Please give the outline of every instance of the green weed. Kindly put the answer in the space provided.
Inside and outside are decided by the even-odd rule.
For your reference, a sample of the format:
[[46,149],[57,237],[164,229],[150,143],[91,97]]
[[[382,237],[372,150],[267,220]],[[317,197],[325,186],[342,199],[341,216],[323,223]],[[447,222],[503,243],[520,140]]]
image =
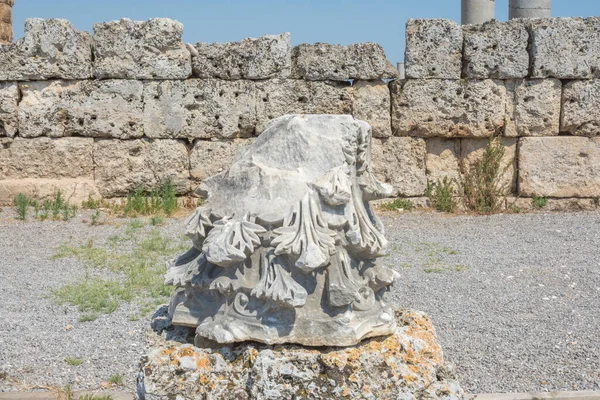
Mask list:
[[14,200],[14,204],[16,208],[17,214],[17,219],[24,220],[27,218],[27,214],[29,205],[30,205],[30,201],[29,197],[22,193],[18,193]]
[[111,376],[108,381],[113,384],[116,385],[121,386],[123,383],[123,379],[122,375],[117,373]]
[[178,208],[176,192],[172,182],[169,178],[147,194],[141,187],[136,188],[135,191],[128,196],[127,201],[123,209],[124,214],[129,217],[161,214],[162,213],[168,216],[172,215]]
[[428,188],[427,192],[432,206],[438,211],[451,213],[455,211],[457,206],[456,200],[454,194],[454,185],[451,179],[445,176],[442,180],[437,179],[437,183],[435,186],[435,190],[428,182]]
[[500,210],[507,193],[507,188],[502,185],[501,181],[504,174],[510,166],[510,164],[503,168],[501,165],[502,159],[505,153],[505,148],[501,141],[500,137],[491,137],[485,150],[481,158],[473,163],[469,169],[462,172],[461,184],[465,206],[470,210],[474,211],[481,214],[488,214],[496,212]]
[[99,316],[97,313],[83,313],[78,319],[79,322],[91,322],[96,320]]
[[100,210],[96,209],[92,215],[90,224],[93,226],[99,225],[101,216]]
[[600,196],[597,196],[593,198],[592,201],[595,206],[598,207],[600,206]]
[[164,218],[161,216],[157,215],[150,217],[150,224],[153,226],[159,226],[163,224],[164,222]]
[[82,202],[81,208],[84,209],[96,210],[101,207],[102,203],[102,200],[96,200],[91,197],[91,195],[89,195],[87,200]]
[[396,199],[390,202],[382,204],[381,207],[382,209],[390,211],[402,209],[408,211],[412,211],[415,207],[413,203],[413,202],[407,199],[400,198],[396,198]]
[[78,358],[73,358],[69,357],[64,360],[68,365],[74,366],[78,366],[82,364],[83,364],[83,360]]
[[547,198],[543,197],[539,197],[534,195],[532,199],[532,205],[536,208],[541,209],[547,206],[548,200]]
[[113,396],[109,395],[102,395],[84,394],[86,395],[79,396],[78,399],[81,400],[114,400]]
[[76,246],[66,244],[59,247],[53,258],[75,257],[84,262],[86,267],[93,269],[102,269],[110,271],[117,275],[113,278],[87,277],[81,281],[65,285],[53,292],[56,302],[60,304],[66,304],[74,306],[82,313],[96,313],[109,314],[116,310],[121,303],[134,301],[158,303],[166,301],[172,294],[174,288],[163,285],[163,278],[165,271],[164,259],[182,250],[184,245],[175,243],[171,240],[162,236],[158,231],[153,231],[141,237],[135,230],[130,230],[128,235],[122,236],[113,235],[109,240],[109,248],[96,247],[91,240],[84,244]]
[[49,200],[45,200],[43,204],[42,209],[39,215],[39,219],[42,221],[46,220],[49,216],[50,211],[52,207],[52,202]]
[[51,202],[52,214],[53,219],[57,220],[61,212],[65,206],[65,202],[62,196],[62,192],[59,190],[57,190],[54,195],[53,201]]

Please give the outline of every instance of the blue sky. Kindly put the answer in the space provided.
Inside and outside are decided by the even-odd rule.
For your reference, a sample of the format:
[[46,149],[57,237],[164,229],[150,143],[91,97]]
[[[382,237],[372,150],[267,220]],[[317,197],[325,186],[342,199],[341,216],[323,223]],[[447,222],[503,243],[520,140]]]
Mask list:
[[[27,17],[62,18],[70,20],[77,29],[91,31],[94,22],[109,21],[125,17],[136,20],[143,20],[153,17],[169,17],[184,23],[184,41],[189,43],[238,41],[246,37],[256,37],[269,33],[291,32],[292,44],[321,42],[345,44],[372,41],[384,46],[388,59],[394,63],[404,60],[405,21],[410,18],[445,18],[460,21],[460,0],[295,0],[117,0],[16,0],[13,12],[15,38],[22,37],[24,21]],[[600,15],[600,0],[553,0],[553,16],[586,16]],[[496,0],[496,19],[503,21],[508,18],[508,0]]]

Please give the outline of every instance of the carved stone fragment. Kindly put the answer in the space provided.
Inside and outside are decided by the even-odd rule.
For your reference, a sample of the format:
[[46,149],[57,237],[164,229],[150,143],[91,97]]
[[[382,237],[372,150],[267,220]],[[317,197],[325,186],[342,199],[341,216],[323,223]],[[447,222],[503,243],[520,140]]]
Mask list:
[[178,287],[169,308],[174,325],[196,327],[196,337],[199,342],[207,339],[221,343],[232,343],[250,340],[266,343],[297,343],[307,345],[354,345],[364,338],[393,333],[395,323],[388,299],[390,286],[398,277],[397,273],[376,264],[377,257],[384,255],[387,243],[381,224],[367,201],[388,196],[393,192],[391,186],[376,181],[371,170],[371,129],[368,124],[346,115],[286,115],[272,121],[258,138],[240,153],[229,169],[204,180],[196,192],[209,198],[187,221],[186,233],[192,241],[193,249],[169,263],[165,282]]

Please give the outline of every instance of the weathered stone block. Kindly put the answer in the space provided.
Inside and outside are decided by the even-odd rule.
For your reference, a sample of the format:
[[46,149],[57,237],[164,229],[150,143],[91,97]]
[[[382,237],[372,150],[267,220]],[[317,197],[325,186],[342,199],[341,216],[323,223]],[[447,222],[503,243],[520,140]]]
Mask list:
[[49,179],[93,177],[93,163],[92,159],[93,139],[89,138],[63,138],[59,139],[43,138],[30,139],[17,137],[5,146],[0,146],[0,179],[49,178]]
[[[177,398],[195,399],[204,398],[250,400],[296,398],[298,393],[304,393],[305,397],[317,400],[349,398],[347,399],[459,399],[464,397],[463,391],[455,380],[452,368],[444,362],[443,354],[430,319],[421,313],[409,311],[397,312],[398,329],[391,335],[366,340],[352,347],[315,349],[291,345],[274,347],[251,343],[246,343],[212,349],[195,347],[189,344],[167,343],[163,340],[144,357],[141,366],[143,385],[138,386],[138,397],[148,399]],[[172,384],[175,378],[178,385]]]
[[519,150],[519,185],[520,195],[530,197],[534,195],[541,196],[565,198],[572,197],[585,197],[592,198],[600,195],[600,138],[568,137],[553,137],[551,138],[521,138]]
[[146,82],[144,89],[144,127],[146,136],[152,138],[231,138],[241,136],[251,136],[255,133],[256,119],[256,87],[254,82],[240,80],[234,81],[227,81],[215,79],[190,79],[183,81]]
[[94,163],[95,180],[99,191],[105,198],[125,196],[139,187],[149,191],[155,188],[163,182],[170,178],[178,193],[187,193],[189,189],[189,160],[186,146],[182,141],[172,140],[95,140],[94,145]]
[[166,18],[154,18],[147,21],[132,21],[128,19],[94,24],[94,38],[95,51],[94,76],[98,78],[162,79],[185,79],[192,74],[191,54],[182,41],[183,25],[179,22]]
[[522,78],[527,77],[529,66],[529,56],[527,48],[529,36],[525,20],[514,20],[507,22],[500,22],[493,20],[480,25],[469,25],[463,26],[464,44],[464,66],[463,75],[469,78],[481,79],[492,78],[499,79]]
[[408,19],[406,26],[406,42],[405,63],[406,77],[415,79],[426,78],[460,79],[461,75],[462,52],[463,46],[463,35],[461,27],[454,21],[442,19]]
[[351,79],[372,80],[398,77],[398,72],[386,58],[382,47],[375,43],[357,43],[346,46],[322,43],[302,44],[294,47],[292,54],[292,77],[310,80],[336,80],[343,81]]
[[90,198],[95,199],[101,198],[92,178],[78,178],[74,179],[70,178],[53,179],[39,178],[26,178],[24,179],[10,179],[4,180],[0,179],[0,205],[12,205],[16,196],[21,193],[35,199],[39,202],[46,200],[51,200],[55,195],[57,191],[60,191],[64,199],[70,204],[80,206],[82,202]]
[[373,170],[376,176],[384,182],[391,184],[394,188],[394,195],[407,196],[421,196],[425,193],[427,185],[426,168],[425,170],[426,147],[424,139],[404,137],[391,137],[384,139],[373,139],[372,144],[372,156]]
[[195,143],[190,153],[190,174],[193,179],[200,181],[225,170],[231,165],[238,153],[252,143],[255,139],[236,139],[229,141],[210,141],[200,140]]
[[17,83],[3,82],[0,85],[0,137],[6,136],[13,137],[16,135],[18,128],[17,112],[19,99],[19,91]]
[[547,79],[539,80],[514,80],[506,81],[507,95],[506,126],[505,135],[510,137],[521,136],[549,136],[558,135],[561,110],[561,98],[562,86],[561,81],[554,79]]
[[594,79],[592,80],[566,82],[562,95],[562,118],[560,130],[563,132],[568,132],[574,135],[591,136],[600,135],[600,79]]
[[143,136],[142,113],[143,82],[130,80],[106,80],[104,81],[39,81],[20,84],[23,97],[18,110],[20,136],[25,137],[47,136],[54,137],[71,136],[75,135],[93,137],[134,138]]
[[[516,181],[517,177],[516,170],[516,162],[517,138],[502,138],[501,142],[504,147],[504,154],[500,162],[500,169],[501,177],[499,181],[500,187],[506,190],[506,194],[512,192],[516,187]],[[488,145],[489,139],[461,139],[461,170],[464,172],[469,171],[472,166],[479,160],[481,160]]]
[[427,178],[430,182],[435,184],[438,180],[442,181],[445,176],[455,182],[460,182],[460,171],[461,143],[461,139],[430,138],[426,140],[426,168]]
[[446,80],[428,79],[426,80],[409,80],[403,83],[396,81],[391,84],[392,118],[392,128],[394,135],[400,136],[447,137],[486,137],[503,131],[505,115],[506,89],[502,81],[490,80]]
[[552,77],[562,79],[580,79],[596,77],[600,77],[600,17],[592,17],[587,19],[577,18],[538,19],[530,21],[532,44],[531,48],[532,66],[532,77],[539,78]]
[[265,35],[258,38],[248,38],[239,42],[219,43],[196,43],[195,48],[197,54],[193,54],[192,58],[193,74],[197,78],[245,79],[266,79],[276,77],[289,77],[291,72],[291,41],[289,32],[278,35]]
[[358,81],[352,86],[353,98],[353,115],[354,117],[367,122],[371,125],[373,137],[389,137],[392,135],[391,128],[390,105],[390,92],[387,84],[380,81]]
[[262,132],[270,120],[288,114],[352,114],[353,102],[350,86],[344,83],[314,82],[290,79],[286,80],[274,79],[257,83],[257,122],[256,133]]
[[87,79],[92,77],[92,40],[89,33],[76,30],[69,21],[61,19],[53,19],[45,20],[37,18],[26,19],[24,37],[9,45],[0,47],[0,80],[39,80],[55,78],[62,79]]

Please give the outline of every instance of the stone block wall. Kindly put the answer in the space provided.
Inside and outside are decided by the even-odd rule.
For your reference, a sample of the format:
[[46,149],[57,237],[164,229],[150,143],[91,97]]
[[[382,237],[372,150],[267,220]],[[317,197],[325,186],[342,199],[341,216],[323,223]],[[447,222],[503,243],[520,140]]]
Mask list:
[[600,18],[562,18],[547,20],[518,20],[463,26],[447,20],[410,20],[407,25],[406,79],[401,80],[379,44],[361,43],[344,46],[321,43],[293,46],[287,33],[228,43],[199,43],[187,46],[182,41],[183,26],[174,20],[160,18],[143,21],[124,20],[95,24],[93,34],[78,31],[66,20],[28,19],[24,38],[0,49],[0,204],[8,204],[19,191],[43,199],[59,188],[75,203],[91,197],[115,198],[125,196],[137,187],[150,189],[170,177],[181,195],[190,193],[204,179],[227,168],[238,151],[252,142],[272,119],[288,113],[318,113],[351,114],[370,123],[373,128],[373,163],[378,177],[394,186],[395,196],[423,197],[429,182],[447,176],[458,181],[461,174],[482,152],[490,135],[501,135],[506,146],[504,182],[520,197],[543,196],[559,199],[592,199],[600,195],[600,143],[596,138],[600,130]]

